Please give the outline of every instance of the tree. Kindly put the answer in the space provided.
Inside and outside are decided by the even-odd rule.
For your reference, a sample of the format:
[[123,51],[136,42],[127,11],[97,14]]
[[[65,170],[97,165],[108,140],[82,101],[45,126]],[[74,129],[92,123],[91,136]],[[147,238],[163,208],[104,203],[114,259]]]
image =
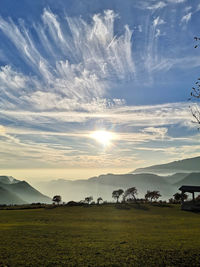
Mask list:
[[167,201],[171,204],[174,204],[174,200],[175,199],[171,198]]
[[159,191],[152,191],[151,194],[151,201],[154,200],[156,201],[160,196],[161,198],[161,195]]
[[59,206],[59,204],[62,200],[61,196],[59,195],[55,195],[52,200],[52,201],[57,203]]
[[[191,95],[189,99],[190,100],[196,99],[200,99],[200,78],[198,78],[195,83],[195,84],[192,88],[190,95]],[[192,115],[193,116],[195,120],[192,122],[199,124],[200,126],[200,110],[197,104],[196,106],[190,107]],[[200,38],[198,37],[194,37],[195,41],[198,42],[200,41]],[[199,45],[196,44],[194,47],[195,48],[197,48]]]
[[199,203],[200,199],[200,195],[199,194],[196,198],[196,199]]
[[159,191],[149,191],[149,189],[145,195],[145,198],[148,202],[150,198],[151,203],[153,200],[157,200],[160,196],[161,198],[161,195]]
[[125,192],[121,189],[117,190],[116,190],[112,192],[112,198],[117,199],[117,204],[119,201],[120,196]]
[[149,200],[151,197],[151,191],[147,190],[147,193],[145,195],[145,200],[148,201],[149,201]]
[[179,203],[182,201],[180,200],[186,200],[188,197],[188,195],[184,193],[175,193],[173,196],[175,201]]
[[129,197],[130,197],[134,199],[136,203],[137,201],[136,202],[137,189],[134,187],[130,187],[132,188],[129,188],[125,191],[124,196],[124,200],[128,199],[126,198]]
[[97,204],[100,204],[101,200],[102,201],[104,200],[100,197],[98,198],[97,199]]
[[88,204],[90,204],[91,201],[92,203],[93,198],[94,197],[90,196],[85,198],[85,202]]

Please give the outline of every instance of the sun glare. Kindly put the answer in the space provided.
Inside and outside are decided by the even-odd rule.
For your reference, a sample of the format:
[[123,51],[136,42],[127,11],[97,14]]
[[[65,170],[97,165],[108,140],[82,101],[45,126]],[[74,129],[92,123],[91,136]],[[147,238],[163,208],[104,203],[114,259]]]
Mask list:
[[91,133],[91,137],[96,140],[96,141],[100,143],[104,146],[106,146],[110,145],[112,140],[115,139],[115,135],[111,132],[106,131],[102,130],[98,130],[100,131],[95,131]]

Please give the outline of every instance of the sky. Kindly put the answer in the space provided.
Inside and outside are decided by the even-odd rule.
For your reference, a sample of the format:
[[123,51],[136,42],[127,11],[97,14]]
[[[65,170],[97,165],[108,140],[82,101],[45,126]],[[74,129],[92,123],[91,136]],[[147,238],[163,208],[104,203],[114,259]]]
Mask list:
[[[191,89],[199,75],[200,59],[200,49],[194,49],[195,43],[194,36],[200,36],[199,22],[200,12],[200,1],[192,0],[123,0],[56,0],[36,0],[32,1],[26,0],[17,1],[9,0],[0,0],[0,174],[12,175],[19,179],[42,180],[57,178],[76,179],[85,178],[104,173],[127,173],[137,168],[200,155],[200,136],[191,114],[190,106],[199,105],[188,101]],[[105,133],[111,134],[106,143],[101,140]],[[98,133],[100,137],[96,138],[94,133]]]

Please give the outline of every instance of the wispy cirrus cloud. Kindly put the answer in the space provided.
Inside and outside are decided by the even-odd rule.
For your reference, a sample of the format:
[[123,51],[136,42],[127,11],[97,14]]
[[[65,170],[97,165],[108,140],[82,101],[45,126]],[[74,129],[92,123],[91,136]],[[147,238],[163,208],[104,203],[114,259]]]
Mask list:
[[137,7],[138,8],[150,10],[150,11],[155,12],[159,10],[161,10],[169,6],[170,5],[174,5],[181,4],[187,1],[185,0],[166,0],[162,1],[152,0],[148,0],[144,1],[141,1],[134,3]]
[[191,18],[192,16],[192,12],[190,12],[188,13],[181,18],[181,23],[186,23],[187,24]]
[[[39,108],[48,109],[55,108],[55,103],[65,109],[70,109],[79,108],[79,105],[89,103],[98,102],[98,98],[102,98],[106,94],[109,89],[109,83],[129,79],[134,76],[135,68],[131,53],[131,41],[132,33],[128,26],[125,26],[124,31],[120,36],[116,36],[114,32],[114,21],[117,15],[113,11],[109,10],[105,11],[103,15],[97,14],[92,17],[91,23],[86,22],[80,18],[72,18],[66,17],[65,23],[60,24],[58,17],[49,10],[45,9],[42,18],[42,23],[34,26],[35,31],[34,35],[26,27],[24,22],[19,20],[18,25],[11,20],[6,20],[0,17],[0,29],[7,37],[16,48],[21,58],[30,69],[32,74],[28,75],[24,74],[18,67],[14,68],[8,65],[1,68],[0,75],[1,89],[1,106],[13,107],[18,108],[22,106],[26,109],[33,110]],[[50,53],[43,53],[39,46],[40,46]],[[37,36],[39,43],[35,41]]]
[[[195,127],[191,121],[192,119],[191,113],[189,109],[189,103],[171,103],[167,104],[154,105],[134,106],[129,106],[125,105],[117,106],[116,105],[102,108],[100,111],[97,109],[92,112],[78,111],[64,111],[60,110],[54,111],[39,111],[37,112],[20,110],[22,111],[0,110],[0,119],[10,121],[14,116],[14,120],[22,125],[26,124],[29,129],[33,128],[37,125],[43,127],[43,130],[46,124],[46,130],[52,129],[55,131],[54,125],[56,121],[57,127],[56,132],[59,132],[59,128],[61,129],[60,132],[64,131],[66,132],[68,127],[67,124],[64,128],[63,123],[77,122],[75,123],[79,124],[86,123],[91,123],[94,119],[94,121],[103,120],[105,124],[110,123],[114,125],[139,126],[153,127],[157,126],[172,125],[178,124],[189,127]],[[70,128],[70,131],[73,131],[73,128]]]
[[153,20],[153,25],[155,26],[165,24],[166,22],[158,16],[158,17]]
[[169,3],[176,4],[183,3],[187,1],[185,0],[167,0]]
[[192,6],[186,6],[184,9],[185,12],[187,12],[191,10],[192,8]]
[[[0,119],[4,121],[9,121],[15,118],[15,125],[0,128],[2,133],[0,140],[1,152],[4,156],[0,161],[0,166],[8,166],[7,158],[12,159],[12,166],[23,166],[25,161],[32,167],[71,167],[75,166],[88,167],[98,167],[100,163],[105,167],[111,166],[115,167],[119,166],[120,160],[124,162],[124,167],[130,168],[133,163],[133,154],[135,159],[140,155],[149,151],[153,154],[159,151],[161,158],[176,158],[178,154],[184,152],[188,155],[196,155],[200,146],[198,136],[194,134],[196,130],[193,131],[193,135],[189,134],[184,135],[182,131],[178,134],[173,135],[169,129],[179,128],[192,129],[191,115],[189,111],[187,103],[169,103],[169,104],[142,106],[122,106],[106,108],[103,112],[77,112],[63,111],[31,112],[23,111],[19,112],[11,111],[3,111],[0,115]],[[111,131],[115,133],[116,137],[112,146],[105,151],[96,145],[95,141],[90,138],[91,130],[99,129],[103,120],[103,125],[112,125]],[[83,125],[87,126],[84,129]]]
[[161,1],[158,2],[152,5],[147,7],[147,9],[152,10],[160,9],[166,7],[167,5],[165,2]]

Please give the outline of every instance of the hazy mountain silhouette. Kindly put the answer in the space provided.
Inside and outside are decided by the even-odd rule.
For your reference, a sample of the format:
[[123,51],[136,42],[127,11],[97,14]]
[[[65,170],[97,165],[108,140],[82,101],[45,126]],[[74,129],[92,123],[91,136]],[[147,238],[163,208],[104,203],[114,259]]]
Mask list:
[[162,173],[164,174],[169,173],[186,172],[190,173],[191,172],[200,172],[200,157],[195,157],[193,158],[185,159],[183,160],[175,161],[165,164],[158,165],[154,165],[149,167],[136,169],[133,173],[143,173],[145,172],[161,174]]
[[121,175],[111,174],[101,175],[97,177],[93,177],[86,180],[77,180],[71,181],[62,179],[45,182],[38,184],[38,187],[46,194],[50,195],[54,194],[58,194],[62,195],[64,201],[75,200],[77,201],[85,198],[86,196],[91,195],[95,198],[101,196],[105,200],[112,200],[112,191],[120,188],[125,189],[135,186],[138,190],[138,197],[143,198],[147,190],[156,190],[160,191],[163,197],[166,198],[170,197],[176,190],[172,184],[166,181],[165,177],[160,176],[152,174],[145,173],[143,174],[119,174]]
[[43,203],[51,203],[51,199],[48,197],[42,194],[26,182],[17,180],[8,176],[0,176],[0,186],[2,190],[2,194],[0,200],[0,204],[13,204],[32,203],[40,202]]
[[27,202],[23,200],[13,193],[0,186],[0,204],[26,204]]
[[0,182],[6,184],[11,184],[20,182],[20,181],[16,179],[11,176],[0,176]]
[[180,181],[174,184],[178,187],[179,187],[183,185],[189,185],[200,186],[200,173],[190,173],[190,174],[185,177],[185,178]]
[[188,177],[188,173],[175,173],[175,174],[164,176],[163,177],[167,182],[171,184],[175,184],[179,182],[185,178],[187,175]]
[[[91,195],[95,198],[101,196],[105,200],[112,200],[112,191],[120,188],[124,189],[135,186],[138,190],[138,197],[143,198],[147,190],[158,190],[164,199],[171,198],[174,193],[177,192],[179,187],[184,184],[191,184],[200,185],[200,179],[195,178],[195,182],[191,180],[193,176],[189,176],[189,173],[194,172],[200,172],[200,157],[196,157],[182,160],[160,165],[156,165],[145,168],[141,168],[134,171],[134,173],[115,175],[117,174],[109,174],[101,175],[97,177],[93,177],[86,180],[77,180],[71,181],[62,179],[39,183],[38,186],[44,193],[49,195],[58,194],[62,195],[64,201],[75,200],[77,201],[83,199],[87,196]],[[162,175],[155,174],[160,172]]]
[[[135,170],[136,173],[122,174],[106,174],[84,180],[69,180],[61,179],[38,183],[37,188],[45,194],[53,196],[58,194],[62,196],[63,201],[68,201],[72,200],[79,201],[85,199],[85,197],[92,195],[94,199],[101,197],[105,200],[109,201],[112,200],[112,191],[121,188],[125,190],[130,187],[136,187],[138,190],[138,197],[143,199],[147,190],[158,190],[164,199],[171,198],[174,193],[178,191],[178,188],[182,185],[200,185],[200,157],[196,157],[179,161],[175,161],[167,164],[157,165]],[[52,202],[50,198],[44,195],[24,181],[20,181],[8,176],[0,176],[0,187],[5,190],[17,197],[16,201],[22,201],[30,203],[35,202],[48,203]],[[152,171],[165,174],[163,175],[153,174]],[[2,195],[5,196],[7,192],[3,191]],[[173,173],[172,175],[166,175],[166,174]],[[179,172],[175,173],[177,169]],[[195,173],[199,170],[199,173]],[[0,203],[2,203],[2,197]],[[143,173],[139,172],[143,171]]]

